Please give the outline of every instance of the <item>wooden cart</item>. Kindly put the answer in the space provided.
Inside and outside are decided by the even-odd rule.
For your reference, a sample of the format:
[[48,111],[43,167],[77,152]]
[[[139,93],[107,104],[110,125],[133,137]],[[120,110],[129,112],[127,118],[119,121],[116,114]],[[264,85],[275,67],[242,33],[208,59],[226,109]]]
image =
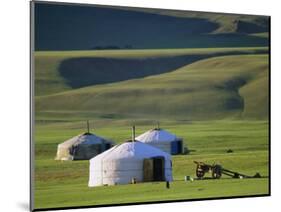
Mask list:
[[210,165],[203,162],[194,161],[195,164],[197,164],[196,171],[196,176],[200,179],[202,179],[206,173],[211,173],[212,178],[217,179],[221,178],[222,174],[229,176],[233,178],[259,178],[262,176],[258,173],[257,172],[254,176],[250,176],[233,171],[223,168],[221,165],[217,164]]

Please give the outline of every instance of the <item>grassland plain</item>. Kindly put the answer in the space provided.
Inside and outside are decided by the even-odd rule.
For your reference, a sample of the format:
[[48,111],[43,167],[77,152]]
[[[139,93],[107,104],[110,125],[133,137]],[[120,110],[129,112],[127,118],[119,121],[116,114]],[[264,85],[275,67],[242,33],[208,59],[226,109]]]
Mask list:
[[[230,196],[252,195],[268,193],[268,152],[268,125],[267,121],[241,121],[237,120],[185,122],[166,121],[162,120],[162,127],[182,137],[191,152],[187,155],[183,155],[173,156],[173,170],[174,182],[171,183],[171,189],[167,190],[164,183],[142,183],[144,184],[88,188],[88,177],[89,161],[75,161],[71,162],[54,160],[57,144],[72,136],[83,132],[85,123],[81,122],[56,122],[41,124],[37,124],[35,132],[35,156],[35,207],[37,208],[108,204],[128,203],[133,202],[175,200]],[[233,179],[226,177],[220,180],[209,180],[189,182],[184,182],[184,176],[189,175],[195,177],[195,164],[193,164],[193,160],[203,161],[209,163],[220,163],[226,168],[235,170],[250,175],[254,175],[257,171],[266,178],[256,179]],[[130,137],[130,128],[118,120],[95,121],[95,133],[114,140],[116,143],[120,143]],[[137,122],[137,135],[155,126],[146,124],[142,125],[143,122]],[[226,153],[227,149],[232,149],[234,153]]]
[[[262,48],[193,49],[153,50],[80,51],[54,52],[35,52],[35,59],[35,123],[35,208],[59,207],[157,201],[268,194],[268,162],[269,158],[268,103],[268,56],[266,47]],[[88,177],[89,161],[55,161],[56,148],[58,144],[71,137],[84,132],[86,119],[93,120],[94,133],[110,139],[117,143],[121,143],[130,138],[130,126],[135,123],[138,134],[154,127],[155,121],[160,121],[160,126],[183,138],[191,154],[173,156],[173,172],[174,180],[171,184],[171,189],[166,189],[164,183],[141,183],[134,185],[107,186],[92,188],[88,188]],[[181,56],[194,57],[194,55],[200,56],[179,67],[161,73],[148,70],[146,76],[121,80],[117,78],[111,83],[95,83],[91,85],[74,88],[69,82],[71,77],[61,74],[61,65],[63,61],[75,58],[93,58],[145,60],[155,58],[163,60]],[[259,179],[233,179],[226,177],[220,180],[206,180],[190,182],[184,182],[184,175],[195,176],[195,167],[194,160],[203,161],[209,163],[220,163],[226,168],[252,176],[258,171],[263,177]],[[177,65],[178,59],[168,64]],[[227,153],[227,149],[232,149],[234,153]],[[108,66],[102,70],[112,70]],[[73,74],[73,70],[65,73]],[[122,73],[129,74],[129,70]],[[119,68],[123,67],[123,62]]]

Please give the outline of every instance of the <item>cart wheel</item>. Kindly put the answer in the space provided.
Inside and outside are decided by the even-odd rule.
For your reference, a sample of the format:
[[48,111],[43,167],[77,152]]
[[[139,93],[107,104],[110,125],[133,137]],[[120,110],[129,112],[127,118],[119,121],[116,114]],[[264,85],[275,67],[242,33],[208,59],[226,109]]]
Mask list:
[[196,175],[198,178],[202,178],[203,177],[205,173],[204,172],[201,168],[197,167],[196,171]]
[[222,166],[218,165],[215,165],[212,169],[212,177],[215,179],[219,179],[221,177],[222,173]]

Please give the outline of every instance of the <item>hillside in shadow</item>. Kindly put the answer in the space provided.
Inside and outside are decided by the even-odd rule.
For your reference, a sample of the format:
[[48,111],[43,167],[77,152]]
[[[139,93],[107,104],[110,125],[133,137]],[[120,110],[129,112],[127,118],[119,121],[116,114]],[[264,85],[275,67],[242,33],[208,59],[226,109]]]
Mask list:
[[[258,38],[247,33],[251,33],[268,32],[268,21],[267,17],[258,16],[248,17],[223,14],[200,13],[185,11],[183,16],[178,17],[171,14],[165,10],[161,10],[162,14],[156,11],[145,10],[137,11],[130,9],[115,7],[100,7],[95,6],[89,7],[81,6],[49,4],[37,3],[35,7],[35,51],[48,50],[83,50],[112,47],[117,48],[131,47],[135,49],[189,48],[208,47],[220,47],[265,46],[269,43],[267,38]],[[225,35],[221,36],[221,34],[230,34],[230,36]]]
[[58,70],[61,76],[65,79],[67,84],[72,88],[79,88],[92,85],[117,82],[132,79],[136,79],[165,73],[173,71],[181,67],[202,59],[225,55],[237,55],[248,54],[247,52],[237,51],[233,52],[226,52],[201,55],[191,55],[147,58],[129,58],[127,59],[123,58],[119,59],[115,58],[80,57],[67,59],[63,60],[60,64]]

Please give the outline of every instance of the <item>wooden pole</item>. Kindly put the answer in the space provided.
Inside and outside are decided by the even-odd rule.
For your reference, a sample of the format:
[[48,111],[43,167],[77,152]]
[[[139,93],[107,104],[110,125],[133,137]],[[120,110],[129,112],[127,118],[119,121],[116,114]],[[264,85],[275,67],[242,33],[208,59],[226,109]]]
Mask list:
[[133,124],[132,131],[132,142],[136,141],[135,140],[135,126]]
[[169,189],[170,189],[170,182],[168,181],[166,181],[166,188]]

